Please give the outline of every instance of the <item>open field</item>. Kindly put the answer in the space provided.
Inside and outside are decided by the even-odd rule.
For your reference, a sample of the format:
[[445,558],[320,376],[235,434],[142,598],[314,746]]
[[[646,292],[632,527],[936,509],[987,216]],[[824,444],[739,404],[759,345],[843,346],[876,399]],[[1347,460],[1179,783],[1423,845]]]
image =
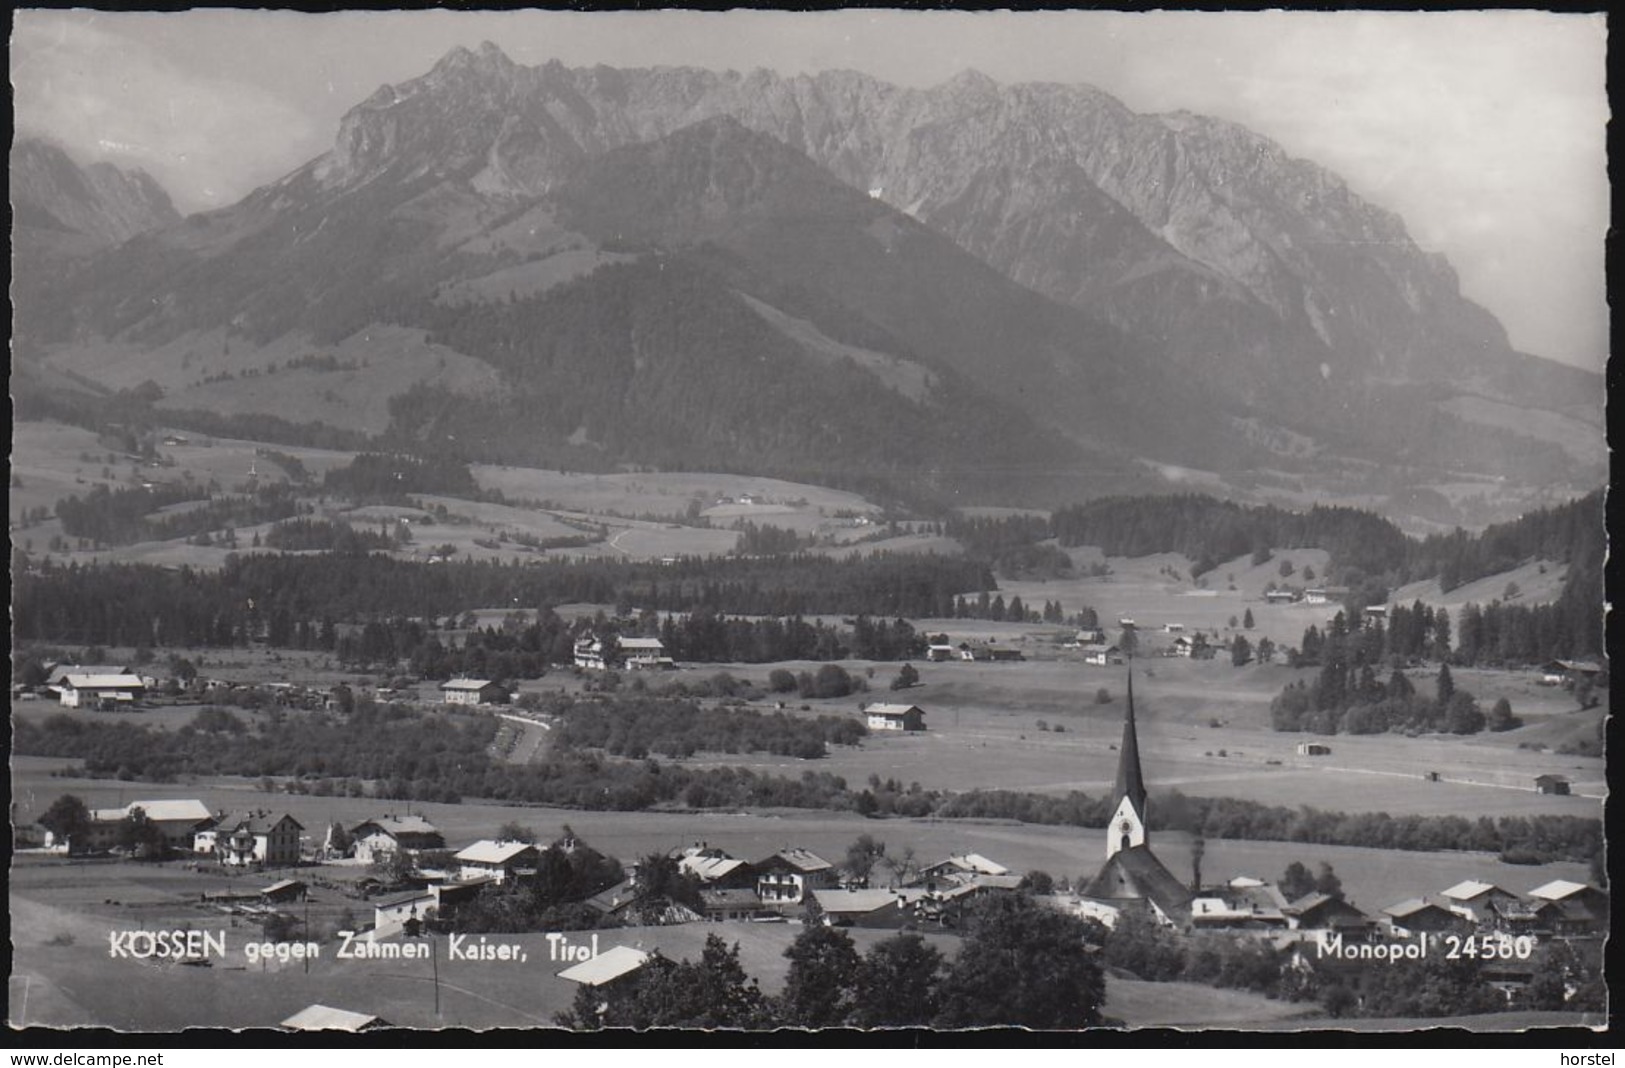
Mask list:
[[[1153,793],[1173,788],[1190,795],[1235,797],[1276,805],[1398,814],[1518,815],[1561,814],[1600,818],[1606,783],[1603,758],[1560,755],[1517,747],[1520,741],[1542,732],[1593,733],[1601,711],[1577,712],[1568,696],[1515,673],[1463,670],[1456,681],[1487,705],[1504,690],[1530,725],[1513,732],[1471,736],[1383,734],[1324,738],[1333,753],[1315,758],[1298,756],[1296,746],[1309,735],[1273,731],[1268,725],[1268,701],[1288,683],[1313,671],[1170,658],[1139,662],[1136,701],[1142,759]],[[921,684],[901,693],[885,690],[897,666],[846,662],[856,674],[875,668],[868,695],[806,702],[810,713],[851,714],[868,701],[902,700],[926,711],[925,734],[869,737],[861,747],[836,749],[817,766],[860,784],[872,775],[944,790],[989,789],[1106,793],[1114,780],[1123,719],[1124,669],[1083,665],[1072,658],[1008,663],[917,663]],[[701,754],[693,762],[734,765],[794,776],[804,764],[764,754],[712,757]],[[1535,794],[1534,776],[1559,771],[1573,780],[1573,796]],[[981,638],[1019,625],[958,621],[969,635]],[[760,682],[766,669],[760,665],[727,665],[735,675]],[[1428,673],[1418,672],[1414,683],[1426,692]],[[816,670],[816,664],[792,662],[790,670]],[[1095,691],[1105,688],[1111,700],[1097,704]]]

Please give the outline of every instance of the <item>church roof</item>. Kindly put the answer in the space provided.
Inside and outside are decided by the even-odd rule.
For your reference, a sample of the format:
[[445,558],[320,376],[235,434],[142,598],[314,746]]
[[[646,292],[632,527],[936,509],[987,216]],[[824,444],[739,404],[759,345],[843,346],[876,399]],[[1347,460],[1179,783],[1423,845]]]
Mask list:
[[1126,796],[1143,821],[1146,809],[1146,795],[1138,749],[1132,688],[1132,670],[1128,680],[1127,703],[1117,776],[1112,801],[1112,811],[1116,810]]
[[1162,863],[1147,846],[1137,846],[1115,852],[1083,891],[1083,897],[1099,900],[1149,900],[1166,916],[1173,917],[1188,906],[1193,895]]

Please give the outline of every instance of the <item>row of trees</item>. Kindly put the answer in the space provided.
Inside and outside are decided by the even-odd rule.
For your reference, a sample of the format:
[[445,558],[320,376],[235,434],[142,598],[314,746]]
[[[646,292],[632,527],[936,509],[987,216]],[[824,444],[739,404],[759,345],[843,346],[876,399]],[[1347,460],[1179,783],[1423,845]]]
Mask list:
[[878,554],[839,560],[812,555],[766,560],[739,558],[684,558],[670,565],[612,560],[554,561],[514,564],[470,561],[436,565],[398,560],[378,554],[346,557],[257,554],[229,557],[218,571],[171,570],[147,565],[60,565],[18,557],[14,570],[13,625],[16,639],[83,644],[231,646],[265,638],[269,621],[280,614],[290,629],[302,621],[361,622],[395,617],[438,618],[492,605],[540,606],[576,602],[642,606],[654,612],[710,612],[786,618],[824,614],[890,619],[951,614],[956,594],[992,588],[993,580],[985,566],[951,556]]

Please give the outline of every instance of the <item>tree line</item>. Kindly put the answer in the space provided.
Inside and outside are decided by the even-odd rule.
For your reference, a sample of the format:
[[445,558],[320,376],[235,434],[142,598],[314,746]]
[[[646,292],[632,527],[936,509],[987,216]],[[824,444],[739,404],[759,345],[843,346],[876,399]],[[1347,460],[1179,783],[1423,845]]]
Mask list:
[[432,565],[375,554],[341,557],[262,554],[230,555],[219,570],[171,569],[140,564],[66,565],[20,557],[13,588],[13,626],[15,639],[106,645],[230,646],[263,639],[269,617],[280,609],[292,623],[327,619],[356,622],[392,617],[436,618],[490,605],[536,607],[575,602],[604,603],[669,612],[711,611],[755,616],[862,615],[878,618],[917,617],[949,613],[956,593],[990,588],[994,581],[984,565],[950,557],[877,554],[840,560],[811,555],[777,559],[683,558],[669,565],[611,560],[547,561],[509,564],[469,561]]

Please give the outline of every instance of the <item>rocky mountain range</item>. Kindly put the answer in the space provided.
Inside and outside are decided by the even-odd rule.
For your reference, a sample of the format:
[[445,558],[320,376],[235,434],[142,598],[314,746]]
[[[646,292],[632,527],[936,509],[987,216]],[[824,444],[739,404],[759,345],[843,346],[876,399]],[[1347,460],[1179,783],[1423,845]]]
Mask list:
[[[1032,475],[1087,468],[1115,479],[1180,464],[1298,487],[1389,492],[1468,477],[1585,485],[1602,478],[1601,377],[1513,351],[1494,316],[1463,297],[1449,263],[1416,247],[1398,216],[1360,199],[1334,174],[1235,124],[1188,114],[1140,115],[1088,85],[1000,85],[972,72],[928,90],[900,88],[851,71],[806,75],[517,65],[492,44],[451,51],[425,76],[380,90],[345,116],[331,151],[230,208],[157,228],[81,268],[18,350],[85,376],[118,361],[160,385],[171,410],[197,402],[197,353],[219,346],[246,369],[257,351],[286,353],[290,339],[336,350],[385,323],[498,369],[510,398],[554,396],[554,421],[482,420],[489,454],[538,458],[589,442],[599,461],[787,465],[801,449],[860,468],[880,411],[849,402],[866,382],[920,437],[918,469],[1029,468]],[[792,399],[775,395],[731,446],[675,422],[657,441],[639,439],[660,407],[638,353],[655,336],[693,387],[684,397],[739,397],[739,363],[703,357],[783,347],[813,392],[843,376],[831,417],[845,448],[798,431],[761,450]],[[440,390],[439,402],[405,397],[393,432],[409,440],[494,402]],[[561,309],[644,293],[642,336],[621,335]],[[565,348],[493,333],[495,320],[580,338]],[[623,364],[606,391],[579,354],[591,348]],[[706,337],[672,303],[687,298],[714,308]],[[895,454],[869,466],[897,470]]]

